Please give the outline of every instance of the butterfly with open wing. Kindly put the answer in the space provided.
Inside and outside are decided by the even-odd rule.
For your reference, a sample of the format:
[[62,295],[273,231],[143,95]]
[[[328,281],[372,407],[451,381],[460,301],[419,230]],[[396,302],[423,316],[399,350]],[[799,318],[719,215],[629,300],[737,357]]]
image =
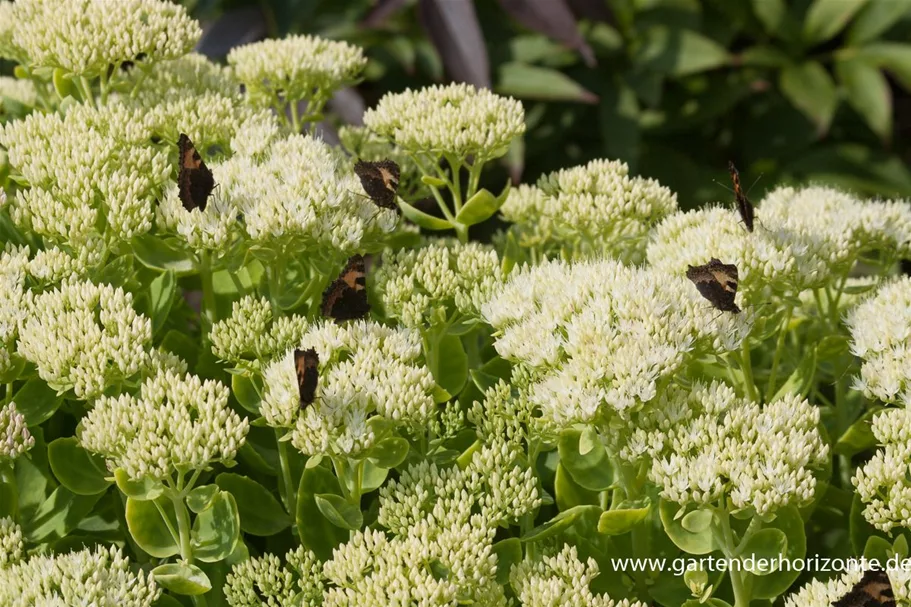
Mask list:
[[202,159],[193,143],[186,134],[180,133],[178,141],[179,156],[178,189],[179,197],[184,208],[189,211],[197,208],[201,211],[205,210],[208,199],[215,186],[213,174]]
[[895,607],[896,603],[891,583],[885,571],[872,569],[865,572],[860,581],[854,585],[846,595],[832,604],[832,607]]
[[351,257],[338,277],[323,291],[321,310],[323,316],[332,318],[338,323],[343,321],[363,318],[368,314],[370,307],[367,297],[366,282],[366,264],[363,256],[358,254]]
[[394,161],[386,159],[378,161],[358,161],[354,167],[355,174],[360,178],[363,189],[376,206],[382,209],[389,209],[401,213],[400,209],[396,202],[400,176],[400,168]]
[[734,303],[739,279],[737,267],[733,264],[725,264],[715,258],[711,258],[708,263],[698,266],[688,266],[686,273],[687,278],[692,281],[702,296],[706,299],[717,309],[723,312],[727,311],[737,314],[742,310]]
[[302,410],[314,402],[318,379],[318,370],[319,358],[314,348],[305,350],[295,349],[294,354],[295,367],[299,391],[299,406]]

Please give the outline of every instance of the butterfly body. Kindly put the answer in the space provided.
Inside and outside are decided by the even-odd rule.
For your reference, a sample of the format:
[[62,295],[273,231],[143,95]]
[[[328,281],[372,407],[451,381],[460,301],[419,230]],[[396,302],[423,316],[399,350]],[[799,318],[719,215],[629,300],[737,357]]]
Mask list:
[[178,188],[179,197],[184,208],[189,211],[198,207],[201,211],[205,209],[208,199],[215,185],[213,174],[202,159],[192,142],[186,134],[181,133],[178,140],[179,157]]
[[861,580],[843,597],[832,604],[832,607],[895,607],[896,603],[891,583],[886,572],[879,570],[867,570]]
[[311,404],[315,399],[316,388],[318,381],[318,370],[319,358],[314,348],[306,350],[295,349],[294,354],[295,367],[299,391],[299,405],[302,410]]
[[753,232],[754,228],[755,214],[755,208],[743,190],[738,171],[733,162],[729,162],[728,166],[734,190],[738,210],[745,227],[749,232]]
[[397,163],[389,159],[378,161],[358,161],[354,167],[355,174],[359,177],[363,188],[367,195],[378,207],[393,210],[400,212],[396,199],[400,176],[400,169]]
[[363,318],[368,314],[370,307],[367,299],[366,282],[366,264],[362,255],[353,255],[348,261],[345,267],[338,277],[326,289],[323,294],[321,308],[322,315],[333,318],[338,322]]
[[739,280],[737,267],[732,264],[725,264],[715,258],[711,258],[708,263],[700,266],[688,266],[686,277],[693,282],[700,294],[712,304],[717,310],[739,313],[741,309],[734,303]]

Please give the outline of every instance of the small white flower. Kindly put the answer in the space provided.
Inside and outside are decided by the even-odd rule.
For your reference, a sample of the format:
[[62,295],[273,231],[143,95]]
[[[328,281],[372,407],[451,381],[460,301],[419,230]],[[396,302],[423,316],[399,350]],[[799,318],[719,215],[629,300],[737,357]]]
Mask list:
[[911,409],[888,409],[874,416],[872,423],[872,431],[882,448],[876,452],[870,460],[857,470],[852,480],[861,499],[865,503],[863,515],[874,526],[889,533],[894,527],[911,527],[911,484],[908,480],[908,462],[911,458]]
[[267,605],[321,605],[323,595],[322,570],[321,565],[313,553],[302,546],[285,554],[285,564],[276,556],[272,554],[247,559],[232,566],[231,572],[227,575],[224,588],[225,596],[231,607],[259,607],[265,600]]
[[0,409],[0,460],[12,460],[29,450],[34,444],[34,439],[28,429],[23,415],[16,410],[15,401]]

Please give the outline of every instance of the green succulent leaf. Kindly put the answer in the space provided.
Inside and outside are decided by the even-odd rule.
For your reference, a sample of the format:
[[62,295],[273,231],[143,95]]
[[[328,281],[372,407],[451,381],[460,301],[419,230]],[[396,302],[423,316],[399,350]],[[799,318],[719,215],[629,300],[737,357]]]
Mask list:
[[195,596],[204,594],[212,590],[212,584],[203,570],[193,564],[179,563],[171,563],[158,566],[151,571],[154,581],[163,588],[179,595]]
[[55,476],[63,486],[78,495],[93,495],[105,491],[113,482],[106,479],[106,470],[104,460],[100,457],[87,451],[80,446],[76,437],[63,437],[51,442],[48,446],[48,458],[50,466]]
[[222,490],[230,493],[236,502],[240,517],[240,528],[246,533],[257,536],[270,536],[282,531],[290,526],[291,520],[275,496],[265,487],[257,482],[245,476],[233,473],[221,473],[216,478],[216,483]]

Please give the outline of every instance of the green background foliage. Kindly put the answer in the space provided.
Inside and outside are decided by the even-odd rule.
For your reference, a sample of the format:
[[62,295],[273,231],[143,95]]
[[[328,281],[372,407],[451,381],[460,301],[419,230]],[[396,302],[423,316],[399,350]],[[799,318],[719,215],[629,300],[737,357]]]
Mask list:
[[903,135],[911,126],[911,3],[907,0],[510,0],[184,0],[198,18],[212,23],[202,49],[216,59],[234,44],[264,37],[306,32],[363,45],[371,59],[363,82],[331,103],[333,123],[354,122],[386,92],[460,79],[520,98],[527,108],[528,134],[501,162],[500,170],[486,173],[485,187],[499,188],[505,172],[517,181],[533,182],[540,174],[600,157],[623,159],[634,173],[656,178],[677,193],[684,208],[731,197],[714,180],[727,184],[726,165],[730,158],[741,168],[747,187],[762,176],[751,195],[757,198],[772,184],[821,181],[869,195],[898,198],[911,195],[908,146]]

